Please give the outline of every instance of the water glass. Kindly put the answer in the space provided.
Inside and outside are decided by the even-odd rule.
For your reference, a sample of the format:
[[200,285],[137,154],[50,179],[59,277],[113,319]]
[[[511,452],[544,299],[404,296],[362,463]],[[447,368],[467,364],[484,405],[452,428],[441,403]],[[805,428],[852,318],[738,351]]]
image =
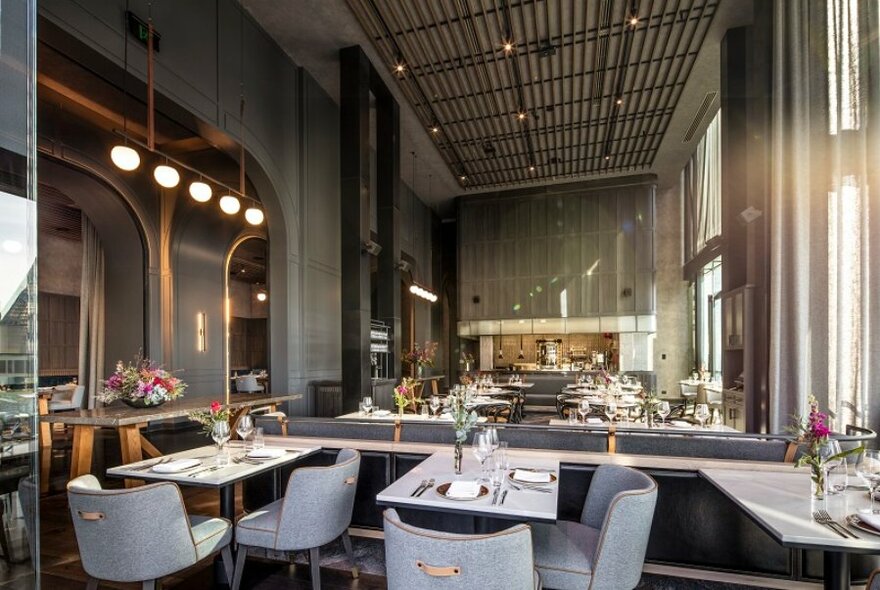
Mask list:
[[428,405],[423,403],[420,406],[420,414],[423,418],[428,419],[429,419],[430,415],[428,407]]
[[[831,474],[837,470],[843,463],[843,458],[837,457],[842,451],[838,440],[828,439],[819,449],[819,455],[824,473],[824,482],[825,486],[824,493],[831,495],[836,494],[845,489],[845,481],[842,489],[836,490],[831,481]],[[835,484],[839,483],[839,477],[835,476]],[[842,470],[845,479],[845,470]]]
[[869,486],[869,494],[871,498],[871,505],[870,509],[861,509],[860,512],[877,514],[879,511],[875,509],[875,493],[880,485],[880,451],[874,450],[866,450],[856,458],[856,474]]
[[568,421],[569,425],[578,425],[578,414],[574,407],[569,407],[568,415]]
[[710,415],[708,405],[700,403],[702,404],[696,404],[694,413],[695,417],[699,422],[701,428],[705,428],[706,421],[707,421]]
[[496,451],[497,459],[502,470],[506,472],[509,468],[508,442],[504,441],[499,443],[499,447]]
[[254,432],[253,443],[253,449],[256,450],[261,449],[265,447],[264,431],[262,427],[257,427]]

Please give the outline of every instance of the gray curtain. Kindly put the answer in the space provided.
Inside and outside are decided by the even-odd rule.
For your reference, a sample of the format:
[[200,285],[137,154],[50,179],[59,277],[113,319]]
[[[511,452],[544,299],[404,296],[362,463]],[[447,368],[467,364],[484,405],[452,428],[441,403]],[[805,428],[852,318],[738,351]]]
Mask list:
[[770,424],[773,431],[782,431],[794,415],[805,413],[807,396],[812,393],[830,413],[837,430],[849,424],[880,428],[877,394],[880,355],[877,309],[880,263],[877,192],[878,146],[877,124],[867,116],[877,109],[877,40],[868,31],[878,32],[876,3],[853,0],[776,0],[774,11],[772,173],[770,204],[771,243],[770,376]]
[[717,113],[682,172],[681,185],[685,211],[685,261],[690,261],[700,253],[711,239],[721,234],[721,158],[720,117]]
[[101,381],[105,378],[104,369],[104,336],[105,332],[104,311],[104,294],[105,280],[103,247],[94,227],[84,214],[82,220],[83,257],[80,305],[79,377],[79,383],[85,386],[85,396],[88,408],[94,408],[96,403],[96,395],[101,389]]

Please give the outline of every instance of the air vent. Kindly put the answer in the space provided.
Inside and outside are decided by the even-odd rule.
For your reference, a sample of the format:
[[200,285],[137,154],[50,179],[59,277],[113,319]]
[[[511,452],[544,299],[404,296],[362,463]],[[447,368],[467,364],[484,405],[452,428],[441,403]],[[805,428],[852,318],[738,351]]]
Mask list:
[[492,143],[484,143],[482,147],[484,152],[486,156],[494,156],[496,153],[496,149]]
[[556,51],[556,46],[548,42],[544,42],[539,46],[538,53],[540,57],[545,58],[555,55]]
[[595,71],[593,79],[593,86],[591,98],[595,101],[601,101],[607,65],[608,49],[608,36],[602,36],[597,40],[596,49]]
[[708,112],[718,96],[718,92],[714,91],[706,94],[702,102],[697,110],[693,119],[685,133],[683,139],[683,143],[687,143],[691,141],[697,132],[702,126],[702,124]]

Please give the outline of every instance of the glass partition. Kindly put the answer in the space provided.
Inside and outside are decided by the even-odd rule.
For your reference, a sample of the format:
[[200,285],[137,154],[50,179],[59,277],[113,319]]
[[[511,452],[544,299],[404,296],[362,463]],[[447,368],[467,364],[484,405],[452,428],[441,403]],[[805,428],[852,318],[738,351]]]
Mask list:
[[0,585],[10,584],[22,588],[38,588],[38,493],[40,488],[39,457],[40,445],[36,372],[36,246],[35,73],[35,1],[0,2],[0,104],[0,275],[3,279],[0,283],[0,502],[3,508],[0,512],[0,556],[7,564],[0,573]]

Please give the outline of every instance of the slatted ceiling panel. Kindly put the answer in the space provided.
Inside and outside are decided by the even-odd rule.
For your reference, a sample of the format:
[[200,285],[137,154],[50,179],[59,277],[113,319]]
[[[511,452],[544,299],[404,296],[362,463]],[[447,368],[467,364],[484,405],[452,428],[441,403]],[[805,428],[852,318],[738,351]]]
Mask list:
[[[390,69],[401,57],[408,68],[398,83],[427,128],[438,122],[441,132],[432,136],[454,175],[467,174],[463,188],[503,186],[549,178],[578,178],[610,173],[646,171],[651,166],[720,0],[424,0],[416,3],[393,0],[347,0]],[[510,35],[516,50],[507,56],[501,42]],[[640,20],[634,29],[626,23],[635,10]],[[524,122],[515,117],[521,108],[529,114]]]

